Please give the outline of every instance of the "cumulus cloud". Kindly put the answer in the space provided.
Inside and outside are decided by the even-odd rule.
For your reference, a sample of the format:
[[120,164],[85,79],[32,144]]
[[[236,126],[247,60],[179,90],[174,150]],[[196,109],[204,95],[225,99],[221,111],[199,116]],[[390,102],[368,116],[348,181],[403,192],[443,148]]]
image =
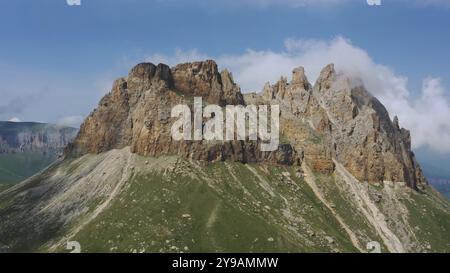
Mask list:
[[76,128],[80,127],[80,126],[84,119],[84,117],[80,115],[76,115],[74,116],[67,116],[62,118],[58,120],[57,125],[64,126],[72,127]]
[[424,79],[421,94],[414,97],[408,88],[408,78],[396,73],[390,68],[384,65],[375,63],[366,51],[354,45],[348,40],[342,37],[338,37],[329,41],[289,39],[285,40],[285,50],[278,52],[267,50],[263,51],[249,50],[239,55],[228,55],[211,57],[194,50],[184,52],[178,49],[172,56],[156,54],[146,59],[155,62],[164,62],[172,65],[181,62],[199,60],[210,58],[216,59],[220,66],[233,72],[236,82],[240,84],[244,92],[253,91],[260,91],[266,81],[275,82],[282,76],[288,76],[295,67],[304,66],[309,79],[314,82],[323,67],[330,63],[334,63],[337,70],[357,79],[361,79],[368,91],[377,97],[387,108],[391,116],[397,115],[402,126],[411,130],[413,146],[416,148],[421,147],[429,147],[441,152],[450,152],[450,103],[447,98],[446,91],[440,79],[431,77]]

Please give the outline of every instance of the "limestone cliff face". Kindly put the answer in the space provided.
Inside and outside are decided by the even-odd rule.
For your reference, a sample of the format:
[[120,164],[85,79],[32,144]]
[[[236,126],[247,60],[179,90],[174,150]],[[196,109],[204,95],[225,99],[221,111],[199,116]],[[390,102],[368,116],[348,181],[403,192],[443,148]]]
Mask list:
[[247,100],[262,103],[279,103],[284,121],[281,126],[285,137],[291,141],[295,148],[303,153],[307,162],[318,172],[331,174],[334,170],[333,158],[339,162],[360,181],[379,182],[385,181],[404,182],[409,186],[416,189],[427,183],[411,149],[411,137],[409,131],[400,127],[398,119],[391,120],[386,109],[379,101],[366,91],[362,84],[355,84],[353,80],[336,72],[332,64],[323,69],[314,87],[309,84],[302,68],[295,69],[290,84],[285,77],[274,85],[267,84],[260,95],[247,96]]
[[66,127],[47,124],[26,122],[0,122],[0,154],[31,152],[51,153],[56,154],[61,152],[64,148],[76,135],[77,129]]
[[[291,82],[284,77],[274,85],[266,84],[261,94],[246,94],[244,98],[230,73],[225,70],[220,73],[215,62],[210,61],[181,64],[171,68],[163,64],[142,63],[134,67],[126,78],[118,79],[113,86],[112,91],[103,98],[98,106],[85,121],[76,140],[67,150],[68,154],[76,156],[88,153],[101,153],[112,149],[130,146],[133,152],[142,155],[156,156],[174,154],[182,155],[188,158],[207,161],[230,160],[244,162],[266,162],[280,164],[300,164],[304,161],[317,173],[332,174],[335,170],[335,161],[339,162],[360,181],[379,182],[385,181],[404,182],[412,188],[416,189],[427,183],[411,149],[410,131],[400,128],[398,119],[391,120],[384,106],[364,89],[363,84],[356,84],[346,76],[336,73],[333,65],[326,66],[313,87],[308,81],[303,68],[294,69]],[[194,96],[203,98],[203,102],[221,105],[270,104],[279,104],[281,111],[281,134],[283,145],[275,152],[261,152],[259,148],[260,142],[242,141],[218,142],[196,141],[174,141],[171,136],[171,126],[173,121],[169,114],[173,106],[180,104],[192,105]]]
[[227,142],[217,141],[173,141],[171,134],[171,127],[175,119],[171,118],[171,109],[176,105],[182,104],[193,105],[193,97],[202,97],[205,103],[212,103],[220,105],[241,105],[245,103],[239,87],[234,83],[232,76],[227,70],[219,72],[216,63],[211,61],[184,64],[171,68],[161,63],[156,66],[150,63],[139,64],[132,69],[127,78],[118,79],[113,86],[112,91],[101,100],[97,109],[92,112],[81,127],[80,132],[73,144],[68,147],[67,153],[75,156],[90,153],[101,153],[112,149],[130,146],[133,152],[142,155],[154,156],[165,155],[181,155],[192,159],[212,162],[222,160],[230,160],[244,162],[266,162],[278,164],[299,164],[301,159],[290,144],[282,145],[276,152],[261,152],[259,148],[260,142],[242,141],[231,141]]

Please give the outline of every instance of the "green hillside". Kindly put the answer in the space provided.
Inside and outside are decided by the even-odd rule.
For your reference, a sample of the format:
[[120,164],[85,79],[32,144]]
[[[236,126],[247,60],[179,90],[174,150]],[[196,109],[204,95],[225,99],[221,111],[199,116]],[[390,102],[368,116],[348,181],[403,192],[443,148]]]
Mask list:
[[175,157],[150,158],[131,154],[127,148],[98,155],[89,155],[59,163],[23,184],[0,194],[0,217],[9,220],[0,222],[0,235],[13,251],[66,252],[66,241],[79,241],[84,252],[365,252],[367,243],[374,241],[379,242],[383,252],[450,252],[450,211],[448,202],[430,187],[420,194],[400,184],[371,185],[356,181],[339,166],[335,174],[327,177],[313,174],[305,163],[300,171],[297,167],[246,164],[231,162],[207,164]]

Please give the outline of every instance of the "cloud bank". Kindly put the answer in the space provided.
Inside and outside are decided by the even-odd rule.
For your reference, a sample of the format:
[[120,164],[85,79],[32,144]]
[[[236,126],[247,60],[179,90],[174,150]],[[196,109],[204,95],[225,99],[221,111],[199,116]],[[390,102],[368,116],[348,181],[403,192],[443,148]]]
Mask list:
[[295,67],[304,66],[310,82],[314,82],[323,67],[330,63],[334,63],[337,70],[353,77],[362,79],[366,88],[386,106],[392,118],[396,115],[400,120],[401,126],[411,130],[413,147],[427,147],[439,152],[450,152],[450,105],[447,92],[439,78],[431,77],[424,79],[421,93],[414,97],[408,88],[408,78],[397,74],[390,68],[384,65],[375,63],[366,51],[354,45],[348,40],[342,37],[338,37],[330,41],[287,39],[285,43],[285,50],[280,52],[248,50],[241,55],[208,56],[196,50],[184,51],[178,49],[171,55],[154,54],[146,59],[156,63],[161,62],[173,65],[182,62],[206,59],[211,58],[215,59],[222,68],[227,68],[234,73],[235,81],[240,84],[243,92],[260,91],[266,81],[275,82],[282,76],[289,76]]

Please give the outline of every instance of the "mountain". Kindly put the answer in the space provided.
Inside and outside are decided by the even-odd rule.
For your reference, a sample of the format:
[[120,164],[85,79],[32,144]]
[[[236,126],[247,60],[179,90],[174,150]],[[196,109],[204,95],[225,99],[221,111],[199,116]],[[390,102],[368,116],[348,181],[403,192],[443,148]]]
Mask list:
[[[96,109],[87,117],[74,141],[65,148],[65,156],[38,175],[0,192],[0,237],[7,252],[65,252],[67,241],[79,241],[83,252],[366,252],[368,243],[379,242],[382,252],[450,252],[450,210],[448,201],[429,186],[411,149],[410,132],[400,127],[398,118],[391,120],[384,106],[365,90],[363,83],[336,71],[333,65],[325,67],[314,86],[308,82],[303,68],[294,69],[290,82],[284,77],[274,84],[266,84],[261,93],[243,94],[228,70],[220,71],[214,61],[210,61],[186,63],[171,68],[163,64],[142,63],[132,68],[127,77],[116,80],[110,93],[103,98]],[[175,105],[185,104],[195,109],[195,97],[201,97],[205,104],[230,105],[279,105],[281,110],[279,115],[280,143],[277,150],[264,151],[264,139],[220,141],[177,141],[172,138],[171,127],[176,119],[171,117],[171,111]]]
[[42,123],[24,122],[8,122],[0,121],[0,184],[8,184],[20,182],[45,168],[57,159],[61,155],[65,146],[76,137],[77,129],[73,128]]

